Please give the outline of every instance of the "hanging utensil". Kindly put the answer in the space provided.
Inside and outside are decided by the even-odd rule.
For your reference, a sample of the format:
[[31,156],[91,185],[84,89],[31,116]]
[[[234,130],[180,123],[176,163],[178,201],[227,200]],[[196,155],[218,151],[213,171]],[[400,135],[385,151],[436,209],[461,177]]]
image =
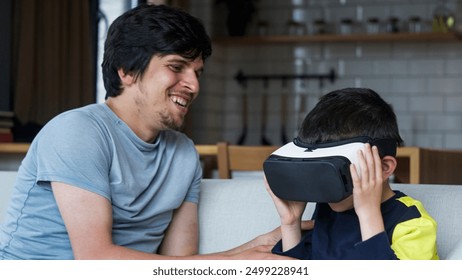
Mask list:
[[281,96],[281,139],[282,145],[288,143],[288,138],[286,132],[287,112],[287,105],[288,91],[286,90],[287,86],[287,81],[283,79],[282,84],[284,91],[283,89]]
[[248,124],[248,118],[247,99],[247,93],[245,89],[244,92],[242,94],[242,98],[241,102],[242,102],[241,106],[242,110],[242,131],[240,136],[238,139],[237,144],[239,145],[243,145],[245,142],[247,136]]
[[307,112],[307,101],[306,82],[301,80],[300,85],[300,89],[297,95],[298,99],[297,107],[296,110],[297,110],[296,114],[297,128],[296,126],[297,131],[300,129],[303,121]]
[[267,95],[268,82],[266,79],[264,82],[264,89],[265,89],[261,97],[262,97],[262,106],[261,123],[260,130],[261,140],[260,138],[261,145],[271,145],[271,141],[266,137],[266,126],[268,121],[267,117],[268,101],[268,93]]

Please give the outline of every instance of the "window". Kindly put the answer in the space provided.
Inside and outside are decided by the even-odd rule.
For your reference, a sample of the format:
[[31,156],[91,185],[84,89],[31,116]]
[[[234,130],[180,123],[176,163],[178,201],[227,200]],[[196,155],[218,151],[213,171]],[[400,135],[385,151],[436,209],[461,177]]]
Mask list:
[[99,0],[99,23],[98,27],[97,58],[97,71],[96,102],[100,103],[104,102],[106,93],[103,82],[102,77],[102,71],[101,66],[103,58],[104,43],[106,38],[107,31],[111,23],[120,15],[126,11],[138,5],[140,1],[134,0]]

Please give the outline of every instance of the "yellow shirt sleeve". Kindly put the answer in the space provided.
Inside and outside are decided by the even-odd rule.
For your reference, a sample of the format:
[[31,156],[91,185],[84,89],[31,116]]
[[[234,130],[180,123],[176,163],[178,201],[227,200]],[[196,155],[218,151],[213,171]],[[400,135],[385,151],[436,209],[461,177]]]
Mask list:
[[438,260],[439,258],[437,251],[436,237],[437,235],[437,223],[427,212],[424,208],[421,202],[415,200],[410,197],[406,196],[398,199],[400,201],[409,207],[415,206],[421,214],[421,217],[408,220],[397,225],[396,226],[392,236],[392,242],[391,247],[400,261],[401,260]]

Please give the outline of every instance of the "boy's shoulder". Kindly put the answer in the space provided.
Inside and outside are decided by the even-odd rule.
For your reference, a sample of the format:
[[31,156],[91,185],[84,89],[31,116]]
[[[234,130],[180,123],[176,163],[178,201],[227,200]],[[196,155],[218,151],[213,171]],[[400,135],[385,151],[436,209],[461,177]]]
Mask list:
[[423,218],[432,221],[434,221],[432,217],[428,213],[425,209],[422,202],[398,190],[394,190],[395,194],[393,197],[382,204],[382,214],[397,219],[401,222],[409,220]]

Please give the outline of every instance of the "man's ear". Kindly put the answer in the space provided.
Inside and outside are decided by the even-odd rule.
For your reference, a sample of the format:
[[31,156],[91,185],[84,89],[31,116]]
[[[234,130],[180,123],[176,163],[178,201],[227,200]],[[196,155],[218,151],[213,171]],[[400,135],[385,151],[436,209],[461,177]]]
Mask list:
[[386,157],[382,158],[382,169],[383,179],[385,180],[389,178],[394,172],[397,166],[397,161],[395,157],[389,156],[384,156]]
[[125,71],[124,69],[120,68],[118,70],[118,74],[122,84],[122,86],[127,86],[132,85],[135,81],[136,80],[134,76],[130,73]]

